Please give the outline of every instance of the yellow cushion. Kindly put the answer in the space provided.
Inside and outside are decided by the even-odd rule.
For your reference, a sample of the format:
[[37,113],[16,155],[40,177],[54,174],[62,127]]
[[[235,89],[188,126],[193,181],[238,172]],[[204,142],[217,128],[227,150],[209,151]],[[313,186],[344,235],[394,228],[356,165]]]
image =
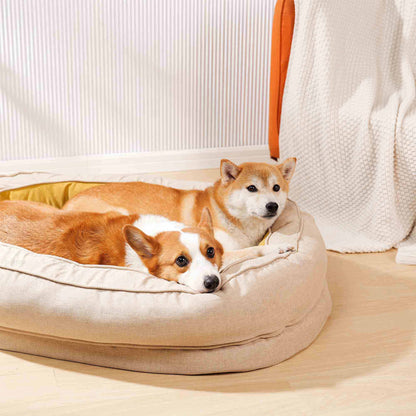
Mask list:
[[0,201],[9,200],[24,200],[45,203],[61,209],[67,200],[73,197],[80,192],[90,188],[101,184],[102,183],[68,182],[58,182],[56,183],[50,183],[33,185],[21,188],[4,191],[0,193]]
[[266,240],[267,238],[270,234],[270,230],[267,231],[267,232],[260,243],[257,245],[261,246],[265,245]]

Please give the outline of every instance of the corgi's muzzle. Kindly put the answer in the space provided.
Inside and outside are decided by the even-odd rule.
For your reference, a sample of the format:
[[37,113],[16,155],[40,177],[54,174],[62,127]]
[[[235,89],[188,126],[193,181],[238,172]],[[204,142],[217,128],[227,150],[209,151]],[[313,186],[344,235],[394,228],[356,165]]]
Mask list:
[[205,276],[204,281],[204,286],[207,290],[207,292],[211,292],[215,291],[218,287],[220,283],[218,276],[214,275],[208,275],[210,276]]

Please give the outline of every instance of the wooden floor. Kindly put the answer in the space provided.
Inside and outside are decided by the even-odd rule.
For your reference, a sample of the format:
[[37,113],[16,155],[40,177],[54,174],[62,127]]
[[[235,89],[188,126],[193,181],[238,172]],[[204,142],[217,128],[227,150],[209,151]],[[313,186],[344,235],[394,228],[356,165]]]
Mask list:
[[[332,315],[318,338],[309,348],[277,366],[247,373],[203,376],[171,376],[139,373],[103,368],[15,353],[0,352],[0,415],[55,415],[141,415],[145,416],[160,415],[172,416],[201,415],[378,415],[416,415],[416,267],[399,265],[394,262],[394,250],[386,253],[374,254],[344,255],[329,252],[328,280],[334,304]],[[217,175],[213,170],[191,177],[208,180]]]

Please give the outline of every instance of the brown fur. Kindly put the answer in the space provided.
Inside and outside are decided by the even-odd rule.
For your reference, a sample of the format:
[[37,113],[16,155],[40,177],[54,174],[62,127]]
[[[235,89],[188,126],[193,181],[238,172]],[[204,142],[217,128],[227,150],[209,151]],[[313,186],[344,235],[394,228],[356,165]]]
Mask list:
[[25,201],[2,201],[0,205],[0,241],[10,244],[17,245],[40,254],[48,254],[66,258],[84,264],[100,264],[124,266],[125,252],[125,242],[122,232],[123,225],[130,224],[137,220],[138,215],[123,216],[112,213],[102,214],[78,212],[66,212],[44,204]]

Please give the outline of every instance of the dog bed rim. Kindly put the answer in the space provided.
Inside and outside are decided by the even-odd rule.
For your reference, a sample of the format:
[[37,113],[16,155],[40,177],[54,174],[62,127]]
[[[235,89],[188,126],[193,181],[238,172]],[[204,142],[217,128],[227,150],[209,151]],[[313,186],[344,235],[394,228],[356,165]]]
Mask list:
[[[266,243],[279,246],[283,243],[298,246],[298,251],[289,254],[279,261],[266,257],[236,264],[224,274],[224,278],[240,276],[225,285],[224,290],[211,294],[201,294],[171,289],[142,273],[143,279],[133,279],[138,272],[121,266],[86,266],[51,256],[43,262],[38,260],[40,255],[15,246],[2,246],[1,263],[6,267],[1,272],[4,291],[0,295],[0,306],[5,313],[1,318],[0,349],[123,369],[159,373],[182,374],[202,374],[252,370],[273,365],[290,357],[308,346],[320,332],[331,310],[331,301],[325,277],[326,255],[322,240],[311,216],[302,212],[299,219],[298,207],[291,203],[288,215],[283,213]],[[0,178],[0,189],[13,189],[37,183],[74,181],[74,175],[67,179],[60,175],[36,174],[13,178]],[[143,177],[107,175],[107,182],[120,181],[151,180]],[[179,188],[180,181],[153,178],[156,182]],[[200,189],[210,185],[185,181],[183,187]],[[93,175],[84,182],[103,181],[103,175]],[[20,268],[22,272],[8,272],[7,266]],[[63,281],[78,283],[76,287]],[[48,280],[49,275],[57,281]],[[31,271],[35,276],[25,274]],[[271,264],[265,266],[264,260]]]

